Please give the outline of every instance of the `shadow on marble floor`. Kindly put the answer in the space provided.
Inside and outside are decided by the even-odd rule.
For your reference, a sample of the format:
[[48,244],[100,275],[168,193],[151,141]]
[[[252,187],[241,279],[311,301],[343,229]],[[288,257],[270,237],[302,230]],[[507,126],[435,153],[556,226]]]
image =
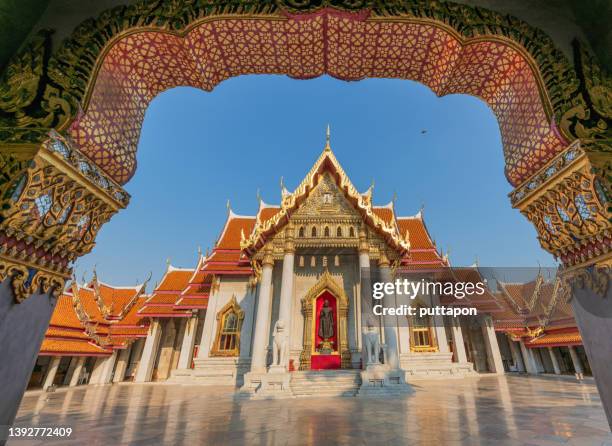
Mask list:
[[392,398],[303,398],[261,401],[235,400],[231,389],[162,384],[87,386],[50,393],[26,394],[19,411],[15,426],[70,426],[74,430],[71,438],[9,441],[9,445],[43,444],[82,445],[158,445],[379,445],[539,445],[601,445],[612,446],[612,437],[594,384],[573,382],[568,380],[520,376],[485,376],[466,380],[420,380],[414,383],[415,395]]

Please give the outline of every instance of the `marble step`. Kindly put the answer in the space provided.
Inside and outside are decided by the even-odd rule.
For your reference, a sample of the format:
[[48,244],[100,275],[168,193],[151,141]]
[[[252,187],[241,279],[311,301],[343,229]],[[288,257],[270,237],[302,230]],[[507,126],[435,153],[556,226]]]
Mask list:
[[291,374],[291,380],[290,385],[292,392],[296,397],[318,396],[355,396],[359,390],[361,383],[360,370],[334,370],[332,371],[317,371],[295,372]]

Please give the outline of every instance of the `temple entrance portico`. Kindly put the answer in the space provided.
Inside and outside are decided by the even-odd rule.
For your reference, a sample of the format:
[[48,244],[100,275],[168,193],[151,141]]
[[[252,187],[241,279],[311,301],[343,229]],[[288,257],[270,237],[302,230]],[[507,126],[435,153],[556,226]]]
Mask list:
[[[577,321],[608,416],[612,424],[612,394],[610,298],[610,132],[611,124],[609,75],[586,45],[558,29],[547,32],[546,24],[523,21],[502,12],[451,2],[313,2],[203,3],[162,1],[154,4],[121,5],[62,33],[69,38],[64,43],[54,42],[49,31],[32,32],[5,68],[0,84],[0,146],[4,180],[0,185],[3,206],[0,269],[2,301],[0,305],[0,356],[15,359],[0,366],[0,385],[10,390],[0,408],[0,425],[11,425],[57,297],[70,275],[73,261],[93,248],[100,227],[130,202],[123,186],[134,174],[138,136],[147,104],[161,91],[182,84],[210,90],[225,78],[250,73],[282,73],[301,79],[327,74],[347,80],[375,77],[410,79],[425,83],[438,95],[465,93],[480,97],[491,107],[500,124],[508,180],[515,188],[509,199],[535,226],[541,246],[559,259],[574,287]],[[259,300],[254,319],[241,321],[242,327],[254,324],[253,337],[236,337],[239,310],[255,303],[254,291],[245,291],[218,321],[211,319],[205,329],[224,326],[226,344],[215,343],[216,337],[201,337],[208,344],[197,354],[232,368],[260,373],[267,368],[267,352],[273,332],[272,307],[278,294],[278,320],[287,321],[295,314],[294,271],[300,226],[288,231],[287,221],[273,217],[262,220],[260,238],[244,248],[254,255]],[[385,268],[385,257],[398,254],[380,242],[398,244],[379,227],[375,232],[375,246],[360,246],[361,228],[354,225],[350,244],[358,250],[358,260]],[[389,364],[401,366],[402,332],[385,326],[382,336],[389,351]],[[290,348],[277,365],[285,370],[300,349],[293,326],[283,335]],[[284,248],[260,243],[274,232],[276,225],[283,226]],[[305,228],[315,240],[325,233],[324,221]],[[492,341],[491,326],[484,327],[475,338]],[[282,271],[272,281],[274,263],[282,260]],[[223,345],[239,350],[239,356],[229,356]],[[281,207],[294,210],[291,196]],[[231,294],[223,296],[224,304],[230,302]],[[342,230],[353,226],[348,220]]]

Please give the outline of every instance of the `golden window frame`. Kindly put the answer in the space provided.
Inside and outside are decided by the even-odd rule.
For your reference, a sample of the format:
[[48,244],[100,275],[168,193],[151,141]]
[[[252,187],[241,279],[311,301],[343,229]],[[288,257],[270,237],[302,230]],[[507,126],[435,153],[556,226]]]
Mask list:
[[[232,357],[237,357],[240,353],[240,337],[242,325],[244,318],[244,312],[237,302],[235,294],[233,295],[229,302],[220,309],[216,316],[217,323],[215,340],[209,356]],[[222,336],[226,335],[223,331],[226,318],[231,313],[235,314],[237,318],[236,330],[232,333],[235,337],[235,341],[234,348],[226,350],[220,348],[220,343],[222,339]]]
[[[437,343],[437,339],[434,332],[432,324],[432,316],[426,316],[427,323],[425,327],[421,327],[415,328],[415,319],[418,317],[412,316],[408,316],[409,320],[410,348],[411,352],[437,352],[439,351]],[[418,332],[426,332],[429,339],[429,345],[417,345],[415,333]],[[426,307],[422,302],[418,302],[413,308]],[[423,320],[423,318],[417,318],[419,319]]]

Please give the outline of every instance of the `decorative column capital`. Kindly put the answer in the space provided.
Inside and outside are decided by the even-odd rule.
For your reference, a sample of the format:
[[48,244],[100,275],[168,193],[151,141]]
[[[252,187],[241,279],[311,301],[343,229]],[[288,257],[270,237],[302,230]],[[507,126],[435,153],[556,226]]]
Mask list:
[[271,246],[266,246],[264,250],[264,253],[262,261],[262,265],[263,267],[268,266],[273,266],[274,264],[273,251]]
[[362,224],[359,229],[358,238],[359,239],[358,246],[358,251],[360,254],[364,253],[368,253],[369,255],[370,249],[367,237],[367,232],[365,227],[366,226]]
[[611,255],[609,240],[612,235],[612,223],[610,217],[611,199],[612,193],[607,180],[612,174],[612,163],[611,158],[612,144],[611,140],[599,141],[577,140],[564,151],[560,153],[541,169],[512,192],[510,196],[513,207],[518,208],[525,217],[535,226],[541,246],[562,262],[565,267],[580,267],[600,263]]
[[390,261],[385,250],[381,250],[380,252],[380,256],[378,260],[378,266],[381,268],[389,268],[390,266]]
[[588,289],[602,298],[605,297],[609,287],[610,279],[612,275],[612,266],[608,264],[607,264],[584,267],[565,273],[565,280],[573,287],[580,289]]
[[36,292],[59,294],[71,274],[72,262],[92,250],[98,230],[118,211],[126,207],[130,197],[121,187],[97,167],[66,139],[52,131],[42,144],[25,147],[1,146],[0,151],[0,168],[5,175],[5,181],[0,183],[0,203],[4,218],[0,227],[0,280],[10,279],[17,303],[21,301]]
[[288,223],[285,230],[284,253],[287,254],[291,254],[295,252],[295,241],[294,243],[295,229],[293,223]]

